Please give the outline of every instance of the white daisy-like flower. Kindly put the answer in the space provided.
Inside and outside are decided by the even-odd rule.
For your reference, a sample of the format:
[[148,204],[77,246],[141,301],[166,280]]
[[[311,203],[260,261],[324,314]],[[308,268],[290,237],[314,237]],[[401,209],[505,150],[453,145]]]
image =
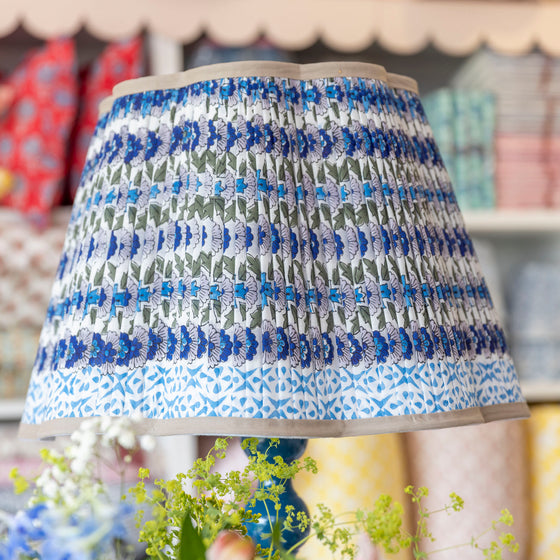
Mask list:
[[233,282],[228,276],[222,275],[218,282],[220,287],[221,295],[220,301],[222,306],[222,315],[225,311],[225,308],[231,306],[233,302],[234,296],[234,287]]
[[402,346],[399,333],[395,325],[391,323],[388,323],[386,329],[386,335],[387,341],[389,345],[389,355],[393,363],[398,363],[402,358]]
[[299,243],[300,255],[302,256],[304,264],[311,261],[312,257],[310,242],[310,233],[307,225],[303,223],[299,225]]
[[269,253],[271,245],[271,237],[270,224],[269,220],[265,216],[261,214],[258,219],[258,242],[261,254],[264,255],[270,254]]
[[219,253],[223,253],[223,229],[221,225],[214,222],[211,227],[211,238],[210,242],[211,246],[211,250],[215,255]]
[[274,295],[276,311],[279,313],[284,313],[286,305],[286,290],[285,281],[283,273],[280,270],[276,269],[274,271]]
[[294,286],[295,291],[296,303],[297,312],[299,317],[304,317],[306,314],[306,289],[303,280],[300,275],[296,271]]
[[371,315],[375,316],[376,314],[382,306],[382,298],[379,283],[373,279],[368,274],[365,278],[366,296]]
[[392,294],[392,299],[398,312],[402,311],[405,305],[405,301],[403,293],[403,287],[401,282],[394,272],[391,272],[389,276],[389,284]]
[[329,205],[331,212],[334,213],[340,209],[341,201],[341,193],[340,186],[328,175],[324,189],[326,195],[326,199]]
[[247,272],[246,279],[244,283],[246,291],[245,300],[248,307],[252,307],[256,303],[259,298],[259,284],[256,279],[251,273]]
[[213,325],[209,325],[208,334],[208,344],[207,348],[209,365],[211,367],[217,366],[220,362],[221,349],[220,340],[220,331],[216,329]]
[[322,247],[326,262],[328,262],[335,257],[336,253],[336,246],[334,237],[334,233],[330,226],[322,222],[321,222],[320,226],[321,240]]
[[356,300],[354,287],[345,279],[341,279],[340,286],[340,290],[343,300],[343,304],[345,316],[348,317],[354,313],[356,309]]
[[330,307],[329,296],[328,289],[325,282],[321,276],[317,276],[315,280],[315,284],[317,307],[320,316],[325,317],[328,315]]
[[226,173],[225,178],[221,180],[221,195],[227,202],[233,199],[235,195],[236,180],[234,175],[228,170]]
[[277,362],[277,346],[276,329],[270,321],[264,320],[262,323],[261,339],[262,343],[262,349],[264,357],[264,362],[267,364],[273,364]]
[[234,235],[234,240],[235,250],[236,254],[245,253],[246,251],[246,237],[247,227],[246,223],[240,220],[236,220],[233,227]]
[[350,364],[350,357],[351,359],[350,350],[347,334],[345,330],[341,327],[337,325],[334,330],[335,338],[335,352],[336,360],[341,367],[348,367]]
[[296,368],[300,362],[300,343],[299,334],[296,328],[291,324],[288,327],[288,336],[290,348],[289,355],[290,364],[292,368]]
[[280,223],[280,245],[281,249],[279,252],[284,259],[291,259],[291,231],[288,225],[284,223]]
[[346,239],[345,243],[345,247],[348,253],[344,255],[347,258],[352,259],[358,254],[359,250],[359,243],[358,234],[355,226],[347,225],[345,228]]

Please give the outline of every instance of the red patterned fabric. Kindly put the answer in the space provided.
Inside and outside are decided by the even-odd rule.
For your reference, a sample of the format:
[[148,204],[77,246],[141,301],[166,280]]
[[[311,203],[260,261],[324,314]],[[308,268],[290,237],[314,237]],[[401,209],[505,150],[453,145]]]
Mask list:
[[76,59],[74,43],[68,39],[59,39],[48,42],[45,46],[30,53],[25,60],[4,83],[14,90],[14,100],[6,115],[0,121],[0,167],[8,169],[15,177],[14,189],[3,197],[0,203],[19,209],[41,226],[48,222],[49,212],[62,198],[68,137],[75,118],[77,98]]
[[101,56],[86,69],[81,77],[80,90],[80,107],[72,141],[72,151],[70,157],[70,193],[73,198],[78,187],[90,140],[98,119],[98,110],[99,104],[103,99],[111,94],[114,86],[121,81],[138,77],[143,74],[143,45],[140,37],[126,41],[112,44],[106,47]]

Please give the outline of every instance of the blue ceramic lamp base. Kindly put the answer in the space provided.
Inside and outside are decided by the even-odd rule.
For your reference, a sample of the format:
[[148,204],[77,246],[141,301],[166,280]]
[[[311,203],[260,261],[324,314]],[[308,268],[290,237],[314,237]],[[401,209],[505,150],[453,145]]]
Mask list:
[[[272,502],[258,502],[253,512],[261,515],[259,522],[247,524],[248,535],[257,543],[264,547],[270,547],[272,529],[278,521],[282,522],[285,517],[286,506],[294,506],[294,519],[301,510],[308,515],[308,509],[303,501],[294,490],[291,479],[284,482],[285,491],[280,495],[281,509],[277,515]],[[289,464],[303,454],[307,445],[307,439],[280,439],[278,445],[273,447],[269,457],[272,462],[274,456],[281,456],[285,462]],[[299,549],[301,545],[297,546],[309,532],[309,527],[303,532],[298,530],[284,531],[282,535],[283,539],[282,545],[285,550],[289,550],[293,553]],[[259,440],[257,450],[264,454],[270,446],[270,439],[266,438]],[[265,482],[263,486],[268,487],[282,481],[273,478]],[[245,450],[248,455],[251,451]]]

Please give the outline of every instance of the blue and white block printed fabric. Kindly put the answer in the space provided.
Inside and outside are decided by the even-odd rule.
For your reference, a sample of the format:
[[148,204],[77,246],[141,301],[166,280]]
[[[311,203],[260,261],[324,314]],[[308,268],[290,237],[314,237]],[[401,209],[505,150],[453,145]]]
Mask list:
[[211,77],[175,87],[154,88],[118,96],[100,119],[90,147],[42,333],[23,420],[23,431],[45,424],[55,434],[58,419],[141,413],[156,432],[175,431],[323,435],[414,429],[465,410],[465,422],[488,419],[484,409],[500,417],[524,414],[525,406],[500,325],[417,93],[394,78],[365,76],[313,78],[264,76],[257,72],[240,77]]

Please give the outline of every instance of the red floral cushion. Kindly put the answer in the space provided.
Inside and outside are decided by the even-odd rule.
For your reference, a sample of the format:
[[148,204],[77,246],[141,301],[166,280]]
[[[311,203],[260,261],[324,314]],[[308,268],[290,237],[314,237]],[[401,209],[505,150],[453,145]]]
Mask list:
[[141,38],[133,39],[108,45],[100,56],[86,69],[81,77],[80,88],[80,106],[76,124],[73,134],[69,176],[71,197],[73,198],[79,184],[81,174],[86,158],[89,143],[98,119],[98,110],[99,104],[103,99],[111,94],[114,86],[121,81],[138,77],[143,74],[143,47]]
[[0,200],[1,204],[16,208],[27,214],[37,225],[44,225],[48,222],[49,212],[62,198],[68,137],[75,118],[77,97],[76,60],[74,43],[67,38],[48,41],[44,47],[32,51],[4,84],[13,89],[14,99],[6,114],[0,121],[0,168],[10,171],[14,178],[14,188]]

